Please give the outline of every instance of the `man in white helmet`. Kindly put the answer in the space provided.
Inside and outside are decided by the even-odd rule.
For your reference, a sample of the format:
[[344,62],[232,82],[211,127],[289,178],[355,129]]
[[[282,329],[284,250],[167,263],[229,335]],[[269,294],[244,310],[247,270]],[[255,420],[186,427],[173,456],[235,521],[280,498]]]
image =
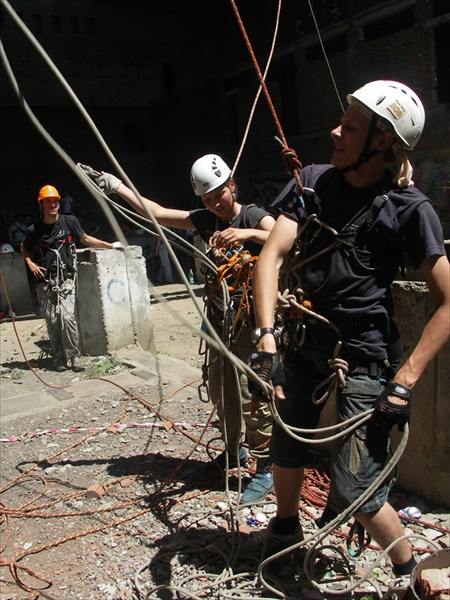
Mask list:
[[[313,318],[304,311],[286,323],[287,347],[281,358],[273,334],[262,337],[250,359],[255,372],[272,385],[281,419],[290,426],[314,429],[319,421],[321,406],[312,402],[313,391],[340,366],[346,375],[336,392],[339,423],[372,408],[372,418],[334,443],[326,521],[356,503],[353,515],[383,549],[404,534],[396,512],[387,501],[389,482],[383,480],[361,504],[357,501],[381,472],[388,458],[390,429],[396,424],[401,430],[409,420],[414,386],[449,337],[450,272],[445,250],[441,225],[430,201],[412,184],[412,168],[405,153],[414,148],[422,132],[425,116],[421,101],[409,87],[394,81],[373,81],[347,97],[349,105],[331,136],[334,146],[330,165],[311,165],[301,171],[303,194],[293,180],[276,201],[281,214],[261,253],[254,275],[254,308],[258,327],[273,328],[280,271],[285,287],[303,288],[299,301],[325,320]],[[269,553],[302,540],[298,509],[304,468],[307,464],[311,445],[295,440],[276,424],[270,441],[278,513],[269,526]],[[393,319],[393,304],[390,287],[402,263],[403,251],[421,271],[437,306],[416,347],[398,369],[403,354]],[[389,550],[395,577],[408,579],[416,563],[407,540],[402,540]],[[255,400],[265,401],[260,387],[251,385]],[[339,357],[344,363],[332,359],[341,342]]]
[[[243,205],[238,200],[238,189],[229,167],[221,157],[215,154],[207,154],[195,161],[191,169],[191,182],[195,195],[201,198],[204,208],[189,211],[166,208],[144,197],[143,203],[161,225],[188,230],[196,230],[206,243],[232,250],[237,245],[252,256],[258,255],[275,222],[274,218],[255,204]],[[211,400],[217,407],[223,438],[227,442],[226,450],[214,460],[218,468],[246,466],[248,457],[242,442],[247,441],[251,453],[256,459],[256,472],[242,494],[241,500],[242,504],[255,504],[264,499],[273,487],[272,473],[268,447],[272,428],[272,419],[269,407],[262,405],[253,411],[246,377],[243,373],[236,375],[231,362],[225,359],[221,360],[220,353],[211,346],[209,350],[208,377]],[[133,192],[113,175],[104,172],[96,181],[106,194],[116,192],[139,213],[147,217],[145,210]],[[249,321],[245,321],[237,336],[231,335],[230,350],[245,362],[252,348],[252,327]],[[224,325],[224,307],[215,305],[221,293],[216,281],[217,292],[211,287],[206,289],[207,316],[222,337]],[[239,292],[231,299],[236,305],[239,301]],[[215,282],[207,280],[213,286]],[[211,259],[216,259],[213,252]]]

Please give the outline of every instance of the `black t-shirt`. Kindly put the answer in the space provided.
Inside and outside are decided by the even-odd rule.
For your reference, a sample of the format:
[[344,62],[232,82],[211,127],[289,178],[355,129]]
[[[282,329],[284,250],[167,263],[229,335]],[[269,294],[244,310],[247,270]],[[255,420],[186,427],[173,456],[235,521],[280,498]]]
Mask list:
[[[347,345],[357,357],[369,360],[380,360],[387,357],[390,319],[393,315],[393,304],[390,287],[402,263],[402,252],[406,253],[417,268],[425,258],[435,255],[445,255],[442,227],[429,199],[413,186],[403,189],[395,188],[387,172],[384,179],[375,185],[362,189],[352,187],[345,180],[342,172],[328,165],[311,165],[302,170],[301,177],[304,187],[316,190],[316,195],[305,194],[304,207],[297,194],[295,181],[287,185],[276,202],[286,215],[303,224],[310,214],[317,214],[319,219],[339,232],[359,217],[363,222],[371,212],[372,203],[377,196],[385,194],[388,198],[374,218],[374,222],[369,232],[357,236],[354,248],[342,242],[320,256],[316,256],[301,268],[301,283],[312,303],[313,310],[329,319],[338,326]],[[312,225],[304,231],[302,238],[306,243],[303,258],[314,256],[336,239],[329,230]]]
[[[204,241],[208,244],[211,237],[215,231],[221,231],[229,227],[248,229],[257,227],[262,218],[269,215],[266,211],[254,204],[243,205],[238,215],[233,218],[231,222],[223,222],[210,211],[207,209],[198,209],[190,212],[190,217],[197,231]],[[205,286],[207,302],[209,309],[208,316],[220,332],[223,324],[224,309],[222,293],[217,284],[216,273],[215,275],[208,268],[205,273],[206,275],[206,282]],[[243,288],[241,287],[231,294],[230,299],[229,311],[236,310],[240,304],[243,293]],[[251,241],[248,241],[243,244],[243,249],[248,251],[253,256],[258,256],[262,248],[261,245]],[[222,263],[212,254],[209,257],[219,265]],[[241,318],[250,317],[245,310],[241,314]],[[234,282],[228,281],[229,285]]]
[[46,279],[50,272],[57,268],[58,259],[68,273],[73,272],[75,267],[76,243],[83,237],[85,233],[80,224],[78,218],[72,215],[60,215],[57,222],[51,224],[46,224],[41,220],[35,224],[29,227],[27,234],[23,242],[25,248],[30,254],[33,260],[37,264],[46,268]]
[[[204,241],[208,244],[210,238],[215,231],[221,231],[230,227],[246,229],[255,229],[264,217],[270,215],[264,210],[253,203],[248,205],[243,205],[238,215],[230,222],[224,222],[206,208],[198,209],[191,211],[189,215],[197,231]],[[262,246],[252,241],[244,242],[244,249],[249,251],[252,256],[256,256],[260,253]]]

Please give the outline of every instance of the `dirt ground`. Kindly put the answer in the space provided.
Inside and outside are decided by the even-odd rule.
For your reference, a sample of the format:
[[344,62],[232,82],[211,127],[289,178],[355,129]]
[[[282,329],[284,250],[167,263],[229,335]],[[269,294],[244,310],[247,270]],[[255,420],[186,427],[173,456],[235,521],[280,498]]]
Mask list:
[[[1,465],[0,532],[0,597],[4,600],[35,598],[78,600],[96,599],[103,600],[195,598],[276,598],[280,595],[260,583],[257,576],[261,545],[256,543],[257,552],[242,552],[241,543],[245,543],[264,527],[277,508],[272,494],[261,506],[236,510],[240,487],[249,479],[252,467],[232,472],[226,480],[209,459],[222,449],[210,403],[199,400],[202,358],[198,354],[200,317],[182,284],[157,286],[153,307],[154,334],[157,356],[168,356],[170,371],[140,377],[132,387],[114,385],[80,402],[61,403],[53,410],[2,420],[0,437]],[[88,369],[82,373],[55,373],[49,356],[45,324],[40,318],[0,323],[1,354],[0,381],[3,402],[10,400],[20,403],[20,396],[41,392],[47,385],[64,386],[100,376],[108,380],[136,369],[127,359],[127,348],[115,357],[82,357]],[[308,586],[295,553],[267,576],[286,597],[316,599],[327,597]],[[314,520],[320,515],[326,494],[326,475],[322,464],[308,472],[308,493],[302,504],[304,529],[307,533],[316,531]],[[436,544],[449,545],[442,530],[448,526],[448,514],[438,510],[425,517],[439,525],[431,530]],[[378,555],[372,546],[359,558],[359,569],[369,568]],[[341,544],[348,527],[344,525],[325,541]],[[319,566],[327,578],[337,567],[321,562]],[[384,558],[377,575],[382,587],[386,581]],[[177,312],[189,320],[195,329],[189,328],[176,317]],[[404,502],[426,509],[417,498],[407,498]],[[351,597],[379,598],[362,592]],[[201,286],[194,286],[197,296],[201,297]],[[171,313],[163,300],[169,301]]]

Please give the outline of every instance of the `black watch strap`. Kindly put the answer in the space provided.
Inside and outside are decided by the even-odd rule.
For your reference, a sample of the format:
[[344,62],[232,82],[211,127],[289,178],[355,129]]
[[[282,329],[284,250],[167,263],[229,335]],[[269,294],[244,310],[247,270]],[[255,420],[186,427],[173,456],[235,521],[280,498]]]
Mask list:
[[274,328],[270,327],[263,327],[265,328],[261,328],[259,332],[260,337],[264,336],[262,335],[270,334],[275,335],[275,331]]

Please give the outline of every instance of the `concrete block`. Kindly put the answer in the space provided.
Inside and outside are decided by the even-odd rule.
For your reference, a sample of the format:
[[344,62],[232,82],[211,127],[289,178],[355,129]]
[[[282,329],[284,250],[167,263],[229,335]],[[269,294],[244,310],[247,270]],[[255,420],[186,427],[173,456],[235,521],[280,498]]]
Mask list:
[[30,290],[26,268],[24,261],[20,253],[14,252],[15,253],[3,254],[0,255],[0,272],[1,270],[4,286],[0,284],[0,310],[6,313],[10,312],[9,311],[8,299],[13,311],[18,316],[32,314],[33,310]]
[[151,325],[151,308],[145,266],[141,247],[127,247],[124,251],[110,250],[85,249],[77,251],[78,259],[78,276],[77,309],[80,337],[80,348],[84,354],[95,355],[109,354],[121,348],[138,343],[146,350],[154,349],[153,333]]
[[137,343],[145,350],[152,351],[156,350],[152,325],[150,296],[148,286],[146,267],[146,261],[143,255],[143,250],[141,246],[127,246],[124,251],[126,260],[127,278],[129,289],[130,306],[134,329]]

